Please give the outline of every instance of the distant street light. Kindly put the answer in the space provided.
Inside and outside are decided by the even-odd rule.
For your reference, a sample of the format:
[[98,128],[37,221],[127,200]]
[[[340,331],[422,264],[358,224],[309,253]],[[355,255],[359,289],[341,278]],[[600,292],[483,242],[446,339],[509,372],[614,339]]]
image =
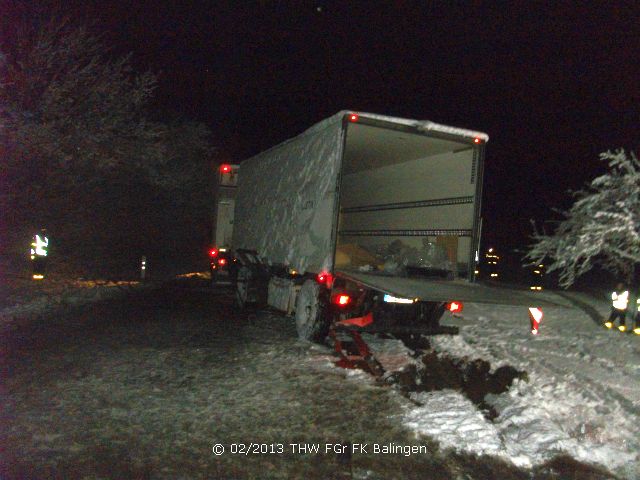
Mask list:
[[140,277],[143,281],[145,279],[146,275],[146,256],[142,256],[141,259],[140,273]]

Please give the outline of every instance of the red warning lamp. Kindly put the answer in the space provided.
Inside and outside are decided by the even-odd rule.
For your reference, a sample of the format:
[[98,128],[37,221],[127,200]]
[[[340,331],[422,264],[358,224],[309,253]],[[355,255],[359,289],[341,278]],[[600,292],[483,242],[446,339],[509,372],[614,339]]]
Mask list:
[[220,166],[220,172],[224,174],[226,173],[230,173],[232,170],[231,165],[227,164],[223,164],[221,165]]
[[452,313],[458,313],[462,311],[463,309],[463,302],[453,301],[447,304],[446,308]]
[[353,113],[349,115],[349,121],[354,123],[359,121],[359,115],[354,113]]

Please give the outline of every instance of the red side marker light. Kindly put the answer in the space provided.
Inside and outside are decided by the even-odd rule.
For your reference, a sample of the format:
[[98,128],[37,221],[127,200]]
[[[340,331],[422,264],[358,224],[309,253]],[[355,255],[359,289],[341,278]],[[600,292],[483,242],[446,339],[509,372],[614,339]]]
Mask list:
[[446,308],[452,313],[458,313],[462,311],[463,310],[463,306],[462,302],[452,301],[447,304]]
[[358,122],[359,118],[359,115],[355,114],[350,114],[349,117],[349,121],[352,122]]
[[334,278],[332,274],[328,272],[323,271],[323,272],[318,273],[316,277],[316,281],[322,285],[326,286],[327,288],[331,288],[333,281]]
[[231,171],[231,166],[227,164],[222,164],[220,167],[220,172],[223,173],[230,173]]

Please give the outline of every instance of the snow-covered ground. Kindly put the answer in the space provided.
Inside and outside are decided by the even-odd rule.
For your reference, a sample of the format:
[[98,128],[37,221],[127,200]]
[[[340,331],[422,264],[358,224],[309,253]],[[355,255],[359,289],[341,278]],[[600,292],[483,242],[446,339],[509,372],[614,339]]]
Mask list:
[[7,295],[0,303],[0,328],[7,327],[13,327],[17,319],[23,319],[47,313],[55,309],[78,306],[114,298],[126,292],[145,287],[140,282],[132,281],[107,281],[58,279],[54,281],[48,279],[41,283],[30,283],[26,281],[16,282],[12,286],[11,295]]
[[[334,456],[320,455],[240,456],[211,454],[212,443],[252,442],[271,443],[351,442],[427,446],[425,455],[355,455],[350,466],[354,478],[380,479],[435,478],[515,479],[610,478],[608,474],[588,468],[589,476],[579,477],[573,464],[565,464],[565,477],[544,461],[563,448],[578,458],[607,465],[623,478],[638,478],[632,427],[638,412],[632,393],[637,392],[637,370],[631,371],[629,383],[611,379],[616,390],[607,391],[606,377],[598,372],[592,381],[563,373],[588,357],[568,354],[554,370],[559,353],[544,355],[551,341],[567,350],[573,342],[612,342],[608,354],[594,345],[588,358],[598,367],[617,366],[632,353],[623,354],[615,342],[628,342],[618,333],[602,331],[585,315],[562,309],[568,330],[565,335],[562,319],[549,310],[539,338],[529,337],[526,314],[517,309],[466,305],[465,318],[446,320],[463,327],[459,337],[434,337],[435,348],[451,356],[488,359],[494,368],[508,364],[528,371],[529,383],[519,382],[509,392],[490,399],[501,415],[492,423],[468,398],[452,390],[418,394],[414,403],[361,371],[339,369],[329,348],[296,341],[294,320],[266,310],[241,315],[232,308],[233,296],[211,293],[203,279],[189,277],[175,285],[138,291],[135,302],[124,298],[21,323],[5,333],[6,349],[0,357],[0,365],[7,374],[0,397],[0,433],[7,447],[0,455],[0,477],[11,478],[333,478],[341,467]],[[365,337],[388,371],[419,365],[420,359],[399,340]],[[516,465],[536,465],[530,471]],[[448,448],[463,450],[458,455]]]
[[[401,418],[403,424],[416,432],[436,439],[442,447],[470,453],[496,455],[524,467],[539,465],[563,452],[582,462],[602,465],[624,478],[640,478],[640,336],[606,330],[595,321],[608,314],[608,305],[583,294],[562,294],[582,308],[550,308],[546,310],[539,336],[531,336],[526,308],[473,304],[466,305],[462,318],[447,317],[442,323],[461,326],[461,334],[457,336],[436,336],[431,339],[433,348],[439,353],[459,359],[482,359],[490,363],[493,370],[506,364],[527,372],[528,380],[516,379],[509,391],[500,395],[488,395],[486,399],[497,411],[498,417],[491,422],[463,393],[451,390],[414,393],[410,395],[416,404],[407,402]],[[391,368],[401,366],[402,349],[395,340],[385,347],[374,342],[370,347],[389,359]],[[551,299],[556,294],[544,292]],[[412,361],[407,355],[405,363]]]

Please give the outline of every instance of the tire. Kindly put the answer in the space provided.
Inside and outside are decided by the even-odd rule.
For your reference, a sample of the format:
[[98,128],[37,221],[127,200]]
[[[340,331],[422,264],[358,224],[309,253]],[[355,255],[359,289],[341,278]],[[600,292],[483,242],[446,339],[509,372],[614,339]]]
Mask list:
[[300,290],[297,297],[295,318],[297,331],[299,339],[320,343],[325,339],[329,331],[329,320],[326,314],[326,307],[324,302],[321,298],[321,286],[315,280],[306,280]]
[[248,307],[249,301],[249,283],[251,279],[251,269],[246,266],[241,266],[238,270],[237,274],[235,294],[235,300],[236,304],[240,309],[244,309]]

